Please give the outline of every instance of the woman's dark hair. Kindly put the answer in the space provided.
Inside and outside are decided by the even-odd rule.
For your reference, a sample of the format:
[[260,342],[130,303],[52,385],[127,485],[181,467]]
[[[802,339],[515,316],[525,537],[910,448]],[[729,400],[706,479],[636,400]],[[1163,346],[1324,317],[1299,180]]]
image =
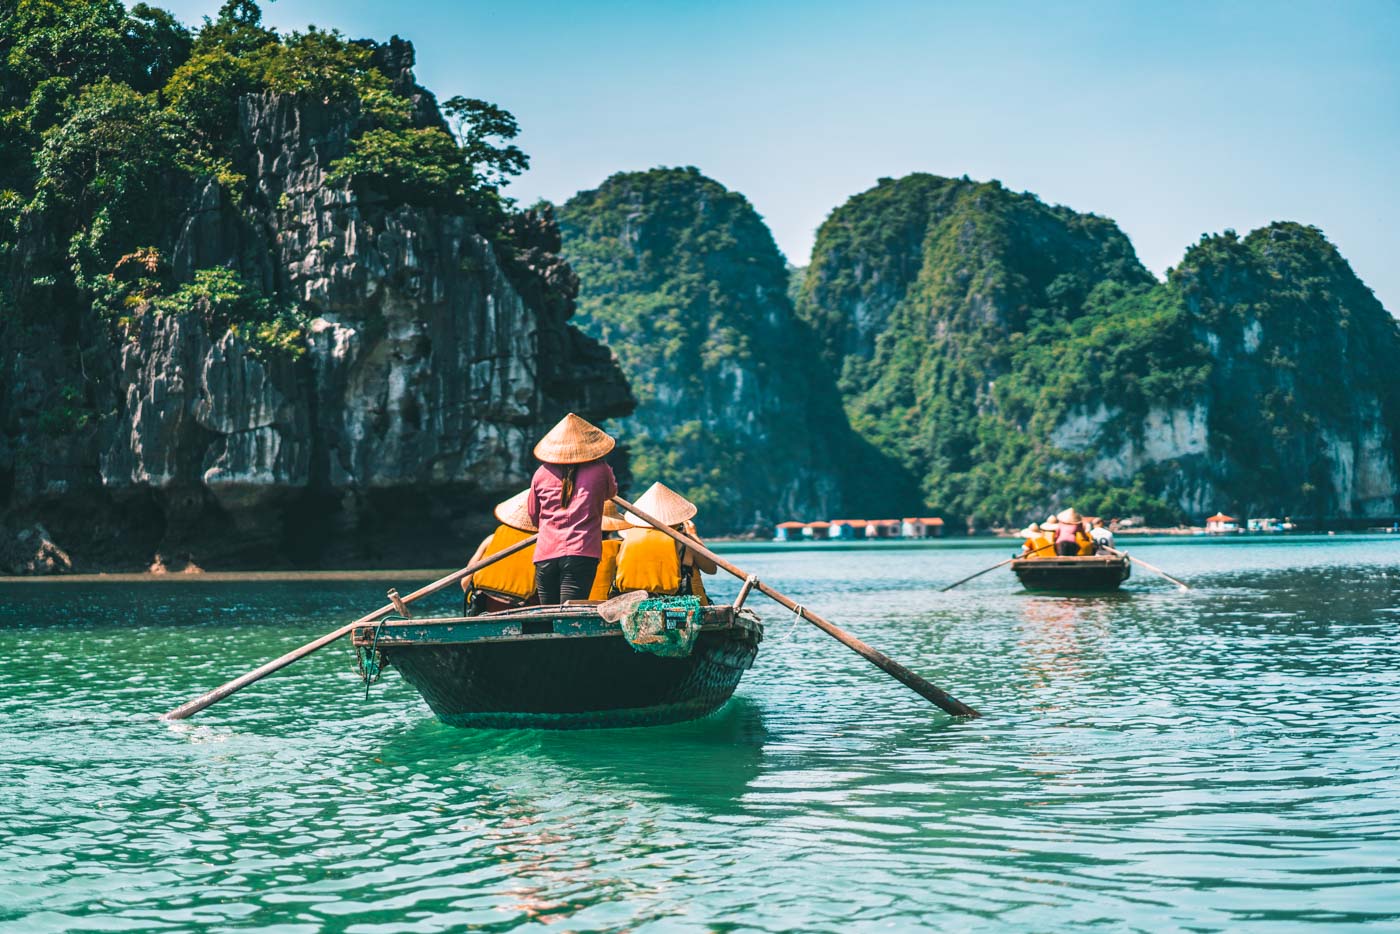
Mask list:
[[577,475],[579,465],[576,464],[567,466],[562,482],[562,506],[567,507],[571,501],[575,491]]

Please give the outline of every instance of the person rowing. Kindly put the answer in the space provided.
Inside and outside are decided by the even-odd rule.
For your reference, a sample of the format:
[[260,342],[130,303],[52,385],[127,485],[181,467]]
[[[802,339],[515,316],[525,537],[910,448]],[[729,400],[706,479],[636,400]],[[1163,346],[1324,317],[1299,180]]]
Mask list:
[[[616,576],[613,589],[615,593],[642,590],[658,595],[694,595],[706,606],[710,602],[700,574],[714,574],[718,568],[712,561],[679,544],[638,516],[629,513],[626,518],[635,527],[622,531]],[[700,542],[692,520],[699,510],[695,505],[676,492],[657,481],[633,505],[663,523]]]
[[1056,516],[1055,547],[1056,555],[1064,557],[1081,555],[1084,548],[1092,549],[1092,542],[1082,528],[1083,517],[1072,507],[1064,510]]
[[1102,518],[1094,518],[1089,534],[1093,541],[1095,553],[1115,550],[1115,540],[1113,532],[1105,526]]
[[528,517],[539,527],[539,538],[535,548],[536,586],[540,605],[556,605],[589,598],[603,553],[602,532],[604,507],[618,491],[615,475],[603,458],[615,447],[615,439],[574,413],[567,414],[536,446],[533,453],[541,462],[532,479],[527,498]]
[[602,529],[604,536],[601,543],[601,557],[588,598],[591,601],[600,602],[610,598],[617,569],[619,552],[622,542],[617,533],[634,527],[623,518],[616,505],[610,501],[606,504],[602,522]]

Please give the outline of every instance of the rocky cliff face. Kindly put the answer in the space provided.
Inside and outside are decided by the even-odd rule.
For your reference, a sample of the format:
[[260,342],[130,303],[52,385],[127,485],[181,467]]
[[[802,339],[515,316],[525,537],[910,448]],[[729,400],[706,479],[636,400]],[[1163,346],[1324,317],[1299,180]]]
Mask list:
[[[525,214],[508,220],[506,235],[488,239],[469,216],[394,202],[377,194],[325,181],[330,164],[344,152],[360,121],[356,107],[267,92],[241,99],[235,169],[247,177],[246,188],[234,192],[210,179],[193,186],[161,245],[179,282],[209,268],[229,268],[299,308],[306,331],[294,353],[269,353],[209,315],[207,304],[181,315],[150,304],[138,308],[92,366],[110,407],[88,423],[46,433],[28,413],[53,404],[52,386],[73,375],[34,334],[6,342],[7,369],[22,383],[8,394],[6,519],[13,529],[41,521],[80,566],[121,559],[191,561],[207,567],[290,562],[451,561],[468,552],[493,503],[528,482],[532,442],[568,409],[599,421],[631,411],[631,394],[609,351],[568,324],[578,284],[559,254],[558,232],[548,214]],[[415,122],[441,123],[431,96],[411,81],[412,48],[398,41],[375,50],[398,92],[412,97]]]
[[[831,379],[817,359],[811,331],[793,314],[785,263],[763,221],[745,199],[691,168],[614,175],[596,190],[581,192],[559,210],[564,253],[581,278],[579,325],[615,349],[640,401],[636,413],[621,424],[640,487],[660,479],[700,504],[703,531],[767,530],[776,521],[837,515],[844,509],[857,509],[906,482],[896,471],[877,491],[868,480],[879,460],[849,430]],[[867,465],[864,479],[853,481],[854,464]]]
[[967,517],[972,524],[1023,522],[1069,500],[1092,512],[1147,515],[1158,522],[1201,517],[1217,509],[1252,514],[1330,517],[1393,515],[1397,509],[1400,377],[1388,363],[1400,352],[1395,322],[1318,230],[1278,223],[1241,239],[1232,234],[1202,239],[1163,284],[1152,281],[1112,222],[988,185],[924,175],[883,182],[839,208],[823,226],[798,300],[798,311],[818,331],[856,429],[924,478],[924,494],[935,507]]
[[[1191,249],[1161,289],[1180,309],[1205,364],[1201,381],[1189,399],[1176,407],[1152,407],[1129,437],[1086,431],[1079,447],[1103,450],[1090,475],[1117,483],[1143,471],[1173,465],[1162,484],[1163,495],[1189,513],[1200,514],[1224,508],[1245,514],[1310,517],[1389,517],[1399,512],[1400,378],[1393,365],[1400,343],[1396,323],[1318,229],[1280,222],[1240,238],[1232,233],[1206,238]],[[1098,419],[1105,426],[1115,421],[1110,408],[1102,405]]]

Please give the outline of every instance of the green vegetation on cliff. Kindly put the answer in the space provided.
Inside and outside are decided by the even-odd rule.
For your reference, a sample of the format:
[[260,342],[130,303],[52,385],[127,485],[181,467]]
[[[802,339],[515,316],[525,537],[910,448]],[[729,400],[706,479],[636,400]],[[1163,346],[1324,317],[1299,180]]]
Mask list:
[[[529,161],[510,141],[518,130],[510,113],[483,101],[454,96],[441,107],[407,75],[406,44],[351,41],[334,31],[277,32],[264,26],[257,2],[229,0],[193,33],[166,12],[140,2],[127,9],[119,0],[17,0],[0,15],[0,362],[20,352],[31,371],[23,386],[0,387],[0,425],[15,438],[33,428],[48,437],[93,430],[122,404],[112,390],[117,349],[139,337],[141,315],[192,314],[200,316],[212,340],[234,331],[254,357],[298,359],[306,352],[308,315],[256,255],[219,249],[240,235],[219,239],[208,257],[176,256],[193,213],[227,206],[226,222],[269,232],[290,199],[271,205],[245,178],[252,141],[247,138],[248,109],[262,97],[290,97],[329,117],[319,145],[344,151],[330,166],[325,185],[353,187],[370,204],[415,204],[470,218],[477,230],[504,244],[519,224],[500,188]],[[0,491],[30,448],[0,439]]]
[[[140,3],[128,10],[117,0],[19,0],[12,14],[0,19],[0,224],[0,292],[8,317],[43,316],[52,308],[91,308],[117,319],[140,305],[185,287],[171,279],[163,259],[192,187],[212,178],[235,200],[247,197],[246,180],[233,168],[241,103],[252,93],[299,95],[344,108],[357,127],[345,156],[334,165],[328,182],[360,186],[389,198],[472,213],[486,232],[496,231],[506,216],[500,187],[529,163],[509,140],[518,129],[508,113],[483,101],[454,97],[443,106],[449,121],[416,113],[414,101],[380,69],[373,44],[347,40],[337,32],[316,30],[282,35],[264,26],[254,0],[230,0],[194,34],[164,11]],[[251,338],[267,330],[269,297],[243,304]],[[140,254],[149,259],[149,274],[133,276],[119,268],[124,259]],[[268,346],[285,343],[282,332]]]
[[[797,307],[817,331],[857,431],[922,478],[923,493],[933,507],[984,524],[1020,523],[1069,498],[1089,513],[1142,514],[1155,523],[1182,520],[1212,499],[1237,508],[1322,515],[1372,508],[1338,498],[1367,499],[1334,476],[1350,455],[1328,453],[1335,436],[1359,437],[1367,432],[1356,413],[1378,399],[1378,421],[1394,427],[1396,380],[1380,363],[1399,349],[1393,321],[1316,229],[1281,223],[1239,240],[1233,233],[1204,239],[1161,284],[1139,264],[1128,241],[1112,222],[1008,191],[998,184],[916,175],[882,183],[839,207],[821,228]],[[1199,446],[1157,436],[1181,429],[1199,410],[1206,420]],[[1393,446],[1400,433],[1391,428],[1382,444]]]
[[558,210],[564,253],[582,281],[577,325],[615,349],[638,397],[638,410],[623,426],[639,487],[659,479],[696,499],[708,530],[743,530],[790,518],[831,515],[844,508],[858,508],[859,492],[847,478],[853,466],[870,452],[848,430],[832,380],[817,362],[811,334],[792,312],[786,265],[766,226],[747,200],[691,168],[615,174],[596,190],[581,192]]
[[[1268,508],[1287,503],[1304,516],[1390,514],[1395,493],[1391,463],[1400,458],[1400,327],[1319,229],[1294,223],[1275,223],[1240,237],[1232,231],[1200,240],[1169,275],[1165,290],[1187,309],[1193,334],[1208,346],[1212,434],[1223,458],[1218,485],[1232,502]],[[1337,491],[1338,479],[1350,480],[1355,490],[1348,501]],[[1339,465],[1335,449],[1350,445],[1353,460]]]

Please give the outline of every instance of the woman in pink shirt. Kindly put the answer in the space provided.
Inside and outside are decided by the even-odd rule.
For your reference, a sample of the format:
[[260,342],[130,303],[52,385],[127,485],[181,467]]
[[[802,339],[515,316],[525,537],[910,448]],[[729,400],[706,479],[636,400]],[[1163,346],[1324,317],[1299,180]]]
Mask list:
[[1055,551],[1058,556],[1077,556],[1080,552],[1080,541],[1082,517],[1072,507],[1063,511],[1057,516],[1058,526],[1055,536]]
[[602,553],[602,521],[604,506],[618,492],[613,470],[601,459],[615,447],[615,438],[571,412],[536,445],[534,454],[542,463],[532,478],[526,508],[539,530],[534,559],[539,605],[548,606],[588,598]]

